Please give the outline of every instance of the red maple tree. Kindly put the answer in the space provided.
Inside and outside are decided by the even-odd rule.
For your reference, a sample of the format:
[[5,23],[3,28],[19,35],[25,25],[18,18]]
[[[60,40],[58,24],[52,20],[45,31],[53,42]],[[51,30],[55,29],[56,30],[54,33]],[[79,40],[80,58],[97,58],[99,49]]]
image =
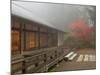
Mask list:
[[83,39],[81,40],[87,41],[91,40],[91,35],[93,31],[93,27],[88,27],[90,26],[86,24],[84,20],[80,19],[82,20],[78,20],[70,25],[69,24],[69,28],[71,31],[71,35],[76,38],[79,39]]

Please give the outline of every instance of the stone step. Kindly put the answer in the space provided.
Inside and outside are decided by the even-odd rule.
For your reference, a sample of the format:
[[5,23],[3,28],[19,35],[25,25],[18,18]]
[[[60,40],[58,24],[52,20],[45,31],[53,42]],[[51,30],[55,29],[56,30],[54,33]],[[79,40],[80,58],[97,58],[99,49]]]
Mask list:
[[74,52],[72,52],[68,53],[65,57],[65,58],[69,58],[70,56],[74,54]]
[[68,53],[65,57],[64,55],[64,60],[67,61],[69,60],[69,56],[70,58],[74,53],[75,52],[72,52]]
[[69,59],[69,60],[73,60],[77,55],[77,53],[74,53]]

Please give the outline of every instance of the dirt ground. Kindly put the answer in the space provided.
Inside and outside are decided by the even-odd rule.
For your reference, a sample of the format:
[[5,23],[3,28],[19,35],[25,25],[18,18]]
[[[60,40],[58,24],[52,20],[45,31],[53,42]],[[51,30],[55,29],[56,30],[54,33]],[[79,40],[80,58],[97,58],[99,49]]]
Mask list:
[[63,61],[65,60],[62,61],[54,67],[51,71],[52,72],[64,71],[68,71],[81,70],[87,70],[96,69],[96,61],[89,61],[83,62],[85,61],[77,62],[76,62],[80,54],[87,55],[85,54],[90,55],[95,55],[96,57],[96,50],[94,49],[78,49],[80,50],[76,50],[76,52],[78,55],[71,61]]

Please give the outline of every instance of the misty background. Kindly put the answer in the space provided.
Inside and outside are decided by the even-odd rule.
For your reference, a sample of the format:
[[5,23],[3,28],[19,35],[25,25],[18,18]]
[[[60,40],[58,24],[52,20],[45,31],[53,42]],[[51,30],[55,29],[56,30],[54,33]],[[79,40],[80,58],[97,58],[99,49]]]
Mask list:
[[95,48],[96,36],[95,37],[96,33],[96,6],[84,5],[65,4],[49,3],[36,2],[20,1],[12,1],[12,14],[28,19],[34,21],[39,22],[45,25],[55,28],[64,32],[66,32],[66,34],[64,36],[64,45],[68,46],[69,47],[76,47],[80,48],[89,47]]

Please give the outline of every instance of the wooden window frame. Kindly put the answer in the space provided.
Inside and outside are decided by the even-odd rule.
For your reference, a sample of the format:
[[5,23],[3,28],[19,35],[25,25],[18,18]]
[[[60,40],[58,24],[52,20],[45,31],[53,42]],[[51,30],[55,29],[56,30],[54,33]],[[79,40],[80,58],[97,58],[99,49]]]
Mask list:
[[[19,47],[18,47],[18,50],[11,50],[11,54],[14,54],[15,55],[17,53],[17,54],[21,54],[21,25],[20,28],[15,28],[13,27],[11,28],[11,31],[18,31],[19,32]],[[12,34],[11,35],[12,35]],[[18,53],[17,52],[18,52]]]
[[[37,41],[36,43],[36,38],[37,36],[36,35],[37,33],[33,31],[25,31],[25,39],[24,37],[25,41],[25,51],[30,51],[37,48],[36,45]],[[27,47],[26,44],[27,46],[26,42],[27,44],[26,40],[27,42],[26,36],[27,38],[27,33],[31,33],[29,32],[34,33],[35,37],[35,41],[34,39],[35,43],[35,47],[31,48],[26,49],[28,48]]]
[[[38,37],[37,38],[38,30],[39,29],[35,30],[27,29],[26,26],[27,22],[26,24],[25,22],[23,31],[24,33],[24,51],[30,51],[37,50],[38,49],[37,45],[37,41],[36,41]],[[26,49],[26,42],[27,44],[26,40],[27,34],[25,33],[29,33],[32,32],[35,34],[35,43],[36,47],[32,48]],[[38,26],[37,25],[37,27],[38,27]]]
[[[19,23],[19,27],[16,28],[16,26],[12,25],[12,30],[16,30],[19,31],[20,37],[19,36],[20,40],[19,43],[20,41],[20,46],[19,49],[21,54],[21,41],[24,41],[23,42],[23,48],[24,46],[23,51],[28,51],[35,50],[43,48],[47,48],[48,46],[48,48],[51,47],[57,46],[57,44],[53,46],[54,45],[50,46],[49,46],[49,42],[48,42],[50,37],[51,39],[52,37],[53,36],[49,37],[49,34],[53,35],[51,34],[58,35],[56,34],[57,30],[55,30],[55,29],[44,26],[40,26],[41,24],[34,22],[32,22],[28,20],[22,19],[18,17],[14,16],[14,18],[12,15],[12,19],[14,19],[12,21],[14,21],[14,22],[12,22],[13,25],[14,23],[15,25],[15,21],[20,22]],[[28,49],[26,49],[26,40],[27,34],[26,33],[28,32],[34,32],[35,36],[35,41],[36,47]],[[46,34],[46,46],[42,47],[40,44],[40,37],[41,39],[40,35],[43,34],[41,33]],[[36,29],[33,28],[33,31],[31,28],[26,28],[26,26],[29,27],[27,26],[28,24],[33,25],[34,28],[35,25]],[[23,37],[23,39],[23,40],[20,39]],[[23,35],[22,37],[22,32],[23,34]],[[21,26],[21,24],[22,24],[22,25]],[[31,27],[31,26],[30,25],[30,27]],[[43,29],[44,29],[44,30],[43,31]],[[52,31],[51,32],[51,30],[52,30]],[[56,42],[57,42],[57,41],[56,40]]]
[[[40,46],[39,44],[41,50],[41,48],[47,48],[48,46],[48,33],[46,32],[40,32],[39,36],[40,38],[38,39],[40,39],[39,42]],[[46,39],[47,37],[46,42],[46,46],[44,46],[42,47],[40,43],[41,38],[40,40],[41,37],[40,36],[41,34],[45,34],[47,36]]]

